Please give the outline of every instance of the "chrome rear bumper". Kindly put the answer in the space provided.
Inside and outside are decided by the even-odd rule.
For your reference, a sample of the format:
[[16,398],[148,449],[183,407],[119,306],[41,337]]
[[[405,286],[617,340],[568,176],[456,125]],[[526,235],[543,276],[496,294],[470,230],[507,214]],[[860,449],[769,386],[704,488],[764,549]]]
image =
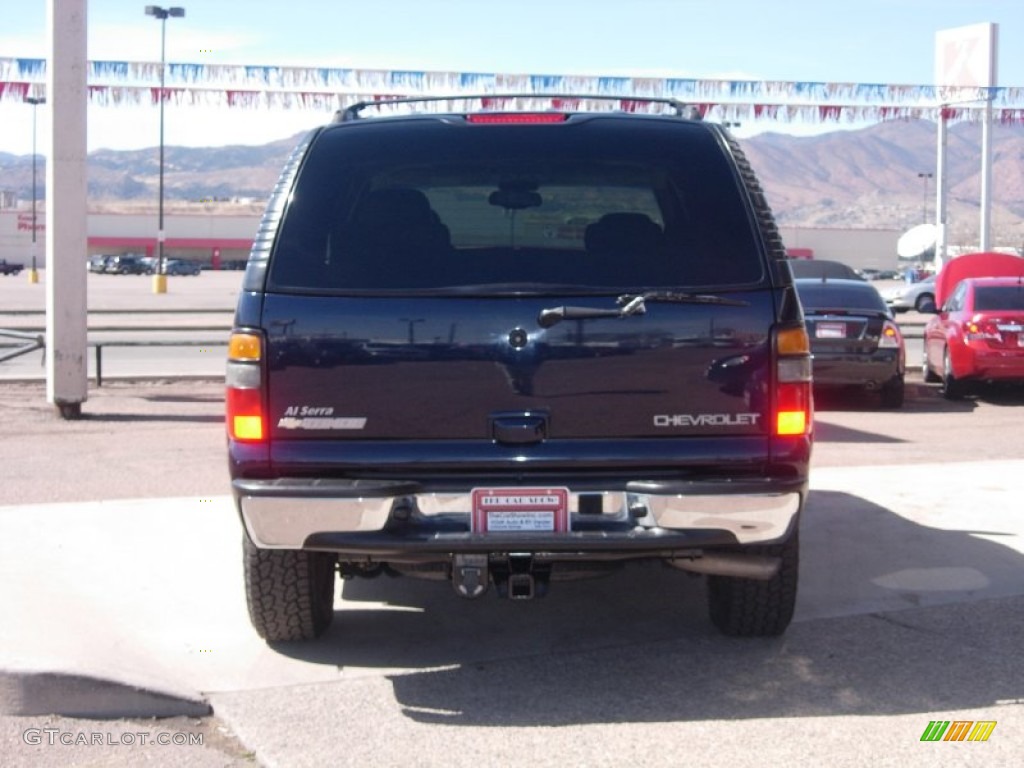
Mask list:
[[[365,553],[384,558],[390,553],[484,551],[492,547],[598,552],[664,550],[713,545],[774,543],[785,538],[796,523],[805,487],[774,489],[732,487],[725,493],[721,484],[690,484],[632,483],[625,491],[569,492],[570,533],[473,534],[470,528],[471,493],[465,492],[446,493],[417,491],[414,485],[397,483],[363,484],[323,481],[269,481],[235,480],[234,489],[239,511],[250,538],[261,548],[295,549],[310,548]],[[588,496],[585,510],[581,512],[581,496]]]

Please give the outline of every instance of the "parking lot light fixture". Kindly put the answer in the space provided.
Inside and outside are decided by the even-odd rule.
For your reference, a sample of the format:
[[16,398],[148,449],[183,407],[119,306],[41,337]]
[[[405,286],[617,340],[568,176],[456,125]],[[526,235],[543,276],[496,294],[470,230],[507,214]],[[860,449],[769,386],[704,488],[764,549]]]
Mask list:
[[37,266],[37,198],[37,109],[39,105],[45,103],[45,97],[26,97],[24,101],[32,106],[32,207],[31,230],[31,267],[28,277],[29,283],[36,284],[39,280]]
[[161,22],[161,48],[160,71],[159,111],[159,170],[158,193],[158,245],[157,266],[153,280],[153,293],[166,293],[166,276],[164,272],[164,245],[165,239],[164,220],[164,105],[166,98],[165,84],[166,64],[166,18],[180,18],[185,16],[185,9],[181,7],[164,8],[160,6],[146,5],[145,14],[153,17]]

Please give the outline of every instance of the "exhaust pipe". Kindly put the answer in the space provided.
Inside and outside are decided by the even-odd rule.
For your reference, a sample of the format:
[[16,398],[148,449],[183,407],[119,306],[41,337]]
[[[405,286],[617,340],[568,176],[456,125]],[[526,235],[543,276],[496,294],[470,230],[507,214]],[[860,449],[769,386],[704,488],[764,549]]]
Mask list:
[[781,565],[781,559],[777,557],[728,553],[708,553],[695,558],[675,558],[667,560],[668,564],[675,568],[690,572],[710,575],[736,577],[764,581],[772,579],[778,572]]

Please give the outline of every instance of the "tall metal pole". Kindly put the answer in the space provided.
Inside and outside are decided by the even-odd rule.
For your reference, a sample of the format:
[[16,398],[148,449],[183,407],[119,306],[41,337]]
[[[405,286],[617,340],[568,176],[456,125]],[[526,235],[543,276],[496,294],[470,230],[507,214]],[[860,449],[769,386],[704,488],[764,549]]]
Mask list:
[[38,282],[37,255],[37,200],[38,196],[37,189],[37,109],[39,105],[45,103],[45,97],[29,97],[24,100],[32,106],[32,201],[31,266],[29,274],[29,282],[34,284]]
[[947,228],[947,197],[946,193],[947,181],[946,161],[947,149],[947,114],[945,105],[940,105],[937,142],[936,189],[936,216],[937,238],[935,250],[935,269],[940,271],[946,261],[948,237]]
[[157,236],[157,274],[164,274],[164,106],[167,64],[167,14],[160,17],[160,194],[160,201],[158,205]]
[[929,179],[933,178],[934,174],[922,172],[917,174],[919,178],[922,178],[923,182],[922,205],[922,219],[923,223],[928,223],[928,218],[927,200],[928,194],[928,187]]
[[155,292],[162,293],[166,291],[164,262],[164,243],[165,239],[164,224],[164,159],[165,153],[164,140],[165,73],[166,13],[160,16],[161,24],[161,54],[159,110],[159,171],[158,194],[158,254],[155,287]]
[[164,172],[165,159],[164,118],[166,94],[166,21],[168,17],[184,17],[186,9],[179,7],[164,8],[159,6],[145,6],[145,13],[159,20],[161,25],[160,81],[159,96],[159,156],[158,207],[158,251],[155,274],[153,281],[153,293],[166,293],[165,256],[164,251],[165,241],[164,218]]
[[981,182],[980,201],[979,244],[979,250],[985,252],[990,250],[991,240],[991,207],[992,163],[991,149],[992,139],[991,134],[992,112],[992,92],[990,88],[986,94],[985,105],[983,111],[982,136]]

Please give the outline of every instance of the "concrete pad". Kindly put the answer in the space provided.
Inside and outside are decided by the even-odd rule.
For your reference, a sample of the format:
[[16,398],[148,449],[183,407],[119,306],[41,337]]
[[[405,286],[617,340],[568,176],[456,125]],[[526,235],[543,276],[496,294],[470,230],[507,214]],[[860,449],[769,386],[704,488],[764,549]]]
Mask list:
[[[109,681],[127,686],[118,704],[135,701],[135,716],[156,713],[165,696],[192,706],[210,694],[332,682],[445,669],[504,659],[635,646],[686,636],[716,638],[706,618],[702,581],[656,565],[631,567],[600,581],[557,583],[545,600],[527,603],[502,602],[490,595],[475,603],[459,600],[445,583],[386,578],[343,582],[333,626],[320,642],[267,647],[252,630],[247,617],[241,571],[241,528],[229,496],[0,506],[0,669],[21,686],[8,699],[25,703],[32,681],[66,681],[66,691],[81,691],[92,680],[98,695],[93,714],[112,711]],[[1024,515],[1020,514],[1024,460],[959,464],[834,468],[816,471],[803,526],[803,558],[796,624],[828,618],[1024,594]],[[68,696],[68,713],[88,714],[84,696]],[[63,709],[60,699],[39,696],[38,700]],[[129,691],[144,691],[157,698],[131,697]]]

